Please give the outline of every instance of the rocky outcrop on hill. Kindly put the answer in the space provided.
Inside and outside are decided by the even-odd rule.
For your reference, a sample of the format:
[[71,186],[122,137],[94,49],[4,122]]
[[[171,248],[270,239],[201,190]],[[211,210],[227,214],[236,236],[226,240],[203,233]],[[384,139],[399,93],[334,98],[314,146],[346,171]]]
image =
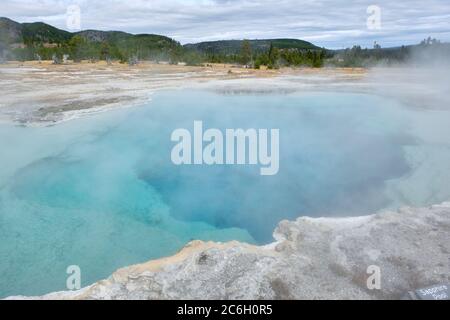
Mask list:
[[[407,291],[431,285],[450,282],[450,202],[428,208],[404,208],[396,212],[389,212],[357,218],[300,218],[293,222],[283,220],[274,232],[275,243],[261,247],[235,242],[225,244],[195,241],[189,244],[175,256],[121,269],[116,272],[109,278],[75,292],[60,292],[30,299],[395,299],[403,297]],[[373,271],[380,268],[380,289],[368,289],[367,282]]]

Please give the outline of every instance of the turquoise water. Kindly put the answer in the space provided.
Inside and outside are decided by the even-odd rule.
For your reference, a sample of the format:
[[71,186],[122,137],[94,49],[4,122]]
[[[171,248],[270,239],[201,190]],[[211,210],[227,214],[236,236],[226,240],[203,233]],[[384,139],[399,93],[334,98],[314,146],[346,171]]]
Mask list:
[[[147,106],[108,112],[48,127],[35,128],[0,125],[0,141],[3,153],[0,162],[0,297],[19,294],[32,295],[65,289],[67,265],[80,265],[83,286],[108,276],[117,268],[173,254],[192,239],[223,241],[238,240],[254,243],[269,243],[274,226],[282,219],[294,219],[300,215],[319,216],[333,216],[371,213],[390,205],[390,200],[383,191],[386,181],[404,176],[410,171],[402,148],[416,144],[405,110],[395,102],[370,95],[326,93],[279,95],[244,95],[232,96],[203,91],[159,92]],[[171,147],[170,134],[176,128],[192,129],[194,120],[202,120],[206,128],[280,128],[280,170],[277,176],[260,176],[258,166],[174,166],[170,159]]]

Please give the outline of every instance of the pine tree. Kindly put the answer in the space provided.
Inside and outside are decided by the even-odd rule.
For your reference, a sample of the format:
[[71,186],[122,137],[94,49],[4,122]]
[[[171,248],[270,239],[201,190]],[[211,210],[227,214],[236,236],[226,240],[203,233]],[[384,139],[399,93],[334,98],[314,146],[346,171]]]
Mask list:
[[241,54],[241,60],[242,64],[247,65],[251,62],[252,58],[252,51],[250,41],[246,40],[245,39],[242,43]]

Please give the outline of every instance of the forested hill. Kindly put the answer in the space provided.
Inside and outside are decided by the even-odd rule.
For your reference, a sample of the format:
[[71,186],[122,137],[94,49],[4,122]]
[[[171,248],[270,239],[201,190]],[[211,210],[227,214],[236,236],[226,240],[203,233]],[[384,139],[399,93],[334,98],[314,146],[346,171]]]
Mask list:
[[152,34],[141,34],[135,35],[119,31],[109,31],[87,30],[73,33],[58,29],[42,22],[32,23],[18,23],[7,18],[0,18],[0,60],[32,60],[41,59],[45,60],[54,59],[61,60],[63,56],[69,56],[72,61],[87,60],[119,60],[123,62],[146,60],[168,61],[172,63],[183,62],[190,64],[199,64],[205,62],[219,62],[240,63],[248,65],[253,61],[256,65],[262,64],[276,67],[281,53],[285,52],[288,63],[294,62],[298,64],[321,65],[324,55],[318,47],[306,41],[293,39],[237,40],[229,40],[183,45],[168,37]]
[[71,33],[53,27],[44,23],[36,22],[38,23],[25,23],[21,24],[7,18],[0,18],[0,41],[4,43],[13,45],[37,43],[39,42],[46,43],[60,43],[67,41],[71,38]]
[[150,34],[141,34],[137,35],[116,31],[104,31],[90,30],[73,33],[58,29],[42,22],[32,23],[18,23],[10,19],[0,17],[0,53],[11,59],[28,60],[35,59],[37,55],[43,59],[49,59],[55,54],[60,56],[64,54],[70,55],[72,59],[103,59],[108,58],[124,60],[134,56],[138,59],[161,59],[168,60],[183,54],[184,48],[176,41],[165,36]]
[[[295,39],[264,39],[260,40],[247,40],[250,44],[253,53],[260,54],[268,51],[271,45],[278,49],[286,49],[309,50],[318,50],[320,48],[307,41]],[[205,54],[226,55],[232,55],[239,54],[243,45],[243,40],[222,40],[218,41],[203,42],[192,44],[186,44],[185,47]]]

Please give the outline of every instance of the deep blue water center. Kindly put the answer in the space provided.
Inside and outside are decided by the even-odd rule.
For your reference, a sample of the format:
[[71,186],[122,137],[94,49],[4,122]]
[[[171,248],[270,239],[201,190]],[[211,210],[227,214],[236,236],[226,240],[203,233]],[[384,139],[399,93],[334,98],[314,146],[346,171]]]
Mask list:
[[[19,294],[32,295],[65,289],[68,265],[79,265],[82,272],[82,284],[86,285],[106,277],[119,267],[173,254],[192,239],[223,241],[238,240],[254,243],[269,243],[272,239],[272,232],[280,220],[308,216],[345,216],[372,213],[390,204],[383,191],[386,181],[406,174],[409,170],[402,147],[414,143],[413,137],[409,136],[403,110],[394,102],[370,95],[334,93],[319,93],[280,95],[225,95],[204,91],[168,91],[155,95],[152,102],[145,106],[108,112],[48,127],[30,128],[0,125],[0,134],[3,156],[0,162],[0,297]],[[179,127],[193,130],[193,120],[202,120],[205,128],[232,128],[280,129],[280,170],[276,176],[261,176],[257,165],[174,166],[170,158],[171,150],[175,143],[170,141],[171,132]]]

